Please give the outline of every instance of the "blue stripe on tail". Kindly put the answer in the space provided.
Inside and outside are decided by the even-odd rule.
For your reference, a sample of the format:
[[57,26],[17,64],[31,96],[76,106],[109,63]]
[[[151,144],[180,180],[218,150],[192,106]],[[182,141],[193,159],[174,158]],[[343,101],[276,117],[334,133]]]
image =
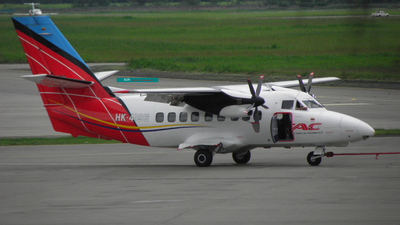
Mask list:
[[[33,36],[39,36],[43,38],[58,48],[67,53],[89,69],[83,60],[74,49],[58,29],[48,16],[36,16],[34,17],[13,17],[14,20],[18,22],[25,27],[20,29],[19,30],[25,33],[30,36],[37,34]],[[49,45],[41,42],[40,38],[34,38],[38,41],[47,46]],[[34,32],[28,34],[27,32]],[[56,49],[53,50],[57,51]]]

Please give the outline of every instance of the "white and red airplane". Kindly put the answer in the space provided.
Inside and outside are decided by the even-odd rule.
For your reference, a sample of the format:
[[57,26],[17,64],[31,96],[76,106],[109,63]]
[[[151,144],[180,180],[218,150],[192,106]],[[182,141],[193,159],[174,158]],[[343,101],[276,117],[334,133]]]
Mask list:
[[[375,133],[374,129],[364,122],[351,116],[329,111],[310,94],[311,84],[338,80],[338,78],[317,78],[312,80],[313,73],[308,80],[299,80],[269,83],[263,83],[263,75],[254,87],[248,78],[248,85],[238,85],[211,87],[128,90],[103,86],[100,82],[118,71],[93,73],[53,23],[48,16],[35,16],[33,17],[16,17],[12,18],[18,36],[22,44],[33,75],[22,76],[26,79],[36,83],[54,130],[60,132],[68,133],[75,137],[82,136],[105,139],[112,139],[127,143],[148,146],[184,149],[189,148],[196,150],[194,160],[197,166],[204,167],[211,165],[215,153],[232,153],[234,161],[240,164],[249,162],[251,155],[250,150],[259,147],[269,148],[274,147],[293,147],[316,146],[315,150],[307,155],[307,160],[310,165],[320,165],[321,157],[326,156],[325,147],[330,146],[346,146],[350,143],[366,139]],[[301,91],[286,88],[300,85]]]
[[40,5],[40,3],[24,3],[24,5],[31,5],[33,9],[29,10],[29,13],[15,13],[12,15],[25,15],[34,16],[51,15],[58,15],[58,13],[41,13],[43,12],[39,9],[34,7],[36,6],[34,5]]

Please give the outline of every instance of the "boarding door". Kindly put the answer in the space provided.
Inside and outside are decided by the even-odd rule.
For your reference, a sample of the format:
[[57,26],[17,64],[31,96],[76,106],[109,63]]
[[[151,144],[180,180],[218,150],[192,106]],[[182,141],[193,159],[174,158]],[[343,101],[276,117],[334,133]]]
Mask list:
[[286,112],[277,112],[279,113],[275,113],[271,120],[271,133],[272,139],[274,143],[279,142],[284,142],[293,141],[294,139],[293,133],[292,130],[292,113]]

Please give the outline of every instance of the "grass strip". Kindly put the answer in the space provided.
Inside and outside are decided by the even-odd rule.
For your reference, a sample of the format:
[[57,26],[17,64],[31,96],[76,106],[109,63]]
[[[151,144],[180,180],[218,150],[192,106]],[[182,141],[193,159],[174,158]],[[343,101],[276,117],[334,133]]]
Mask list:
[[397,136],[400,135],[400,129],[375,129],[375,136],[382,136],[389,135],[393,135]]
[[205,72],[212,73],[255,74],[276,75],[291,75],[300,74],[305,75],[315,71],[320,76],[335,76],[344,79],[358,79],[399,80],[398,74],[394,72],[398,66],[400,54],[350,54],[341,56],[335,55],[303,56],[261,56],[263,55],[251,56],[221,57],[193,57],[161,58],[140,58],[129,61],[128,66],[129,69],[139,69],[150,68],[163,71]]
[[[59,138],[18,138],[0,139],[0,146],[13,146],[36,145],[62,145],[85,144],[117,144],[122,142],[111,140],[106,140],[98,139],[87,137],[79,137],[75,138],[71,137],[61,137]],[[389,135],[400,136],[400,129],[375,129],[375,136],[384,136]]]
[[106,140],[87,137],[61,137],[57,138],[16,138],[0,139],[0,146],[13,146],[34,145],[63,145],[84,144],[112,144],[121,143],[121,142],[113,140]]

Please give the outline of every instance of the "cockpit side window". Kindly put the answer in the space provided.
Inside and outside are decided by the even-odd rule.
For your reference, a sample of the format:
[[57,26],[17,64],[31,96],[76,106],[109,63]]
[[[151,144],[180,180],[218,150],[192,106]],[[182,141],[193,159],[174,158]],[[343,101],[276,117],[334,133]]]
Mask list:
[[305,105],[309,108],[323,108],[323,106],[316,101],[311,99],[312,100],[304,100],[302,101],[304,104]]
[[305,107],[298,101],[296,101],[296,110],[307,110],[307,107]]
[[281,109],[291,109],[293,108],[294,100],[283,100],[282,103]]

